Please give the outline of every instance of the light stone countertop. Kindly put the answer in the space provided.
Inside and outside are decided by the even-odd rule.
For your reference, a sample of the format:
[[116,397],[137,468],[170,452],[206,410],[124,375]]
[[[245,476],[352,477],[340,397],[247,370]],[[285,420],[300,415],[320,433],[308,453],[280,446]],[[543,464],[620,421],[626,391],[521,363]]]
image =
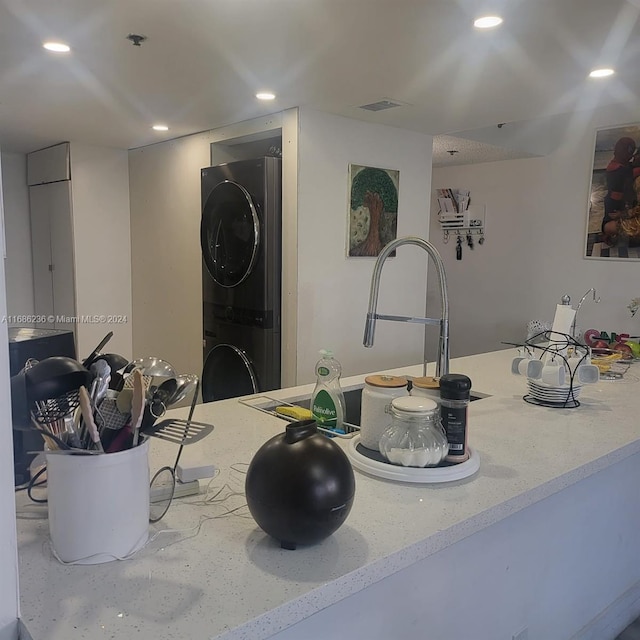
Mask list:
[[[473,390],[490,396],[469,406],[469,442],[481,455],[480,471],[469,479],[438,485],[401,484],[370,477],[356,471],[356,497],[350,514],[343,527],[319,544],[287,552],[258,528],[245,507],[242,470],[265,440],[284,430],[285,422],[230,400],[198,406],[193,419],[214,423],[215,431],[200,443],[184,449],[183,459],[186,464],[215,464],[221,473],[209,483],[201,480],[201,495],[175,501],[162,522],[151,526],[151,542],[132,559],[90,566],[63,566],[50,554],[46,509],[30,505],[22,493],[17,499],[21,605],[21,617],[35,640],[154,639],[162,640],[266,638],[330,605],[526,507],[640,451],[639,383],[607,382],[583,386],[580,408],[559,410],[529,405],[522,400],[527,380],[509,373],[515,349],[451,360],[451,372],[467,374],[473,380]],[[175,446],[152,439],[150,471],[174,461]],[[284,398],[311,392],[313,384],[267,394]],[[421,365],[389,371],[421,376]],[[363,381],[364,375],[343,379],[345,390]],[[632,373],[640,376],[640,364],[634,364]],[[345,448],[348,440],[335,439]]]

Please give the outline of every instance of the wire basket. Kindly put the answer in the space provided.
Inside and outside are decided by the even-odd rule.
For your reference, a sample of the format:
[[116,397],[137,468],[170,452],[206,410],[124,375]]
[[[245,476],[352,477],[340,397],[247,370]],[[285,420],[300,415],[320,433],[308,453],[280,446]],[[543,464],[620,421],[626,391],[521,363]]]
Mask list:
[[46,425],[53,423],[67,416],[72,415],[79,406],[79,390],[75,389],[68,392],[56,398],[44,400],[35,401],[32,410],[32,414],[34,418],[39,424]]

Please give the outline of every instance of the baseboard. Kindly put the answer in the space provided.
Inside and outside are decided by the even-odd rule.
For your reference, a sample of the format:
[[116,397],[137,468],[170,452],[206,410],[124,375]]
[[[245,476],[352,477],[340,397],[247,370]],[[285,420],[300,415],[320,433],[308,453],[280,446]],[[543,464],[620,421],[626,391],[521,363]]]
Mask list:
[[18,640],[33,640],[33,639],[31,635],[26,628],[22,620],[18,620],[18,632],[19,630]]
[[21,619],[17,619],[1,629],[0,630],[0,640],[34,640],[26,628]]
[[0,640],[18,640],[20,638],[18,629],[19,627],[19,622],[17,619],[7,624],[0,629]]
[[577,633],[571,640],[613,640],[630,624],[640,616],[640,581],[623,594]]

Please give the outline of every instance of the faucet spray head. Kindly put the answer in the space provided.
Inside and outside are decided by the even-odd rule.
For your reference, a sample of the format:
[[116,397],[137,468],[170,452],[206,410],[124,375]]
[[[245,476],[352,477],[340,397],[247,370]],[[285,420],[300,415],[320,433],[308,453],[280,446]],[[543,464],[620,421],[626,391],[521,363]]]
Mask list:
[[371,313],[367,313],[365,324],[365,328],[363,341],[363,345],[368,348],[372,347],[374,343],[374,338],[376,322],[376,318],[375,314]]

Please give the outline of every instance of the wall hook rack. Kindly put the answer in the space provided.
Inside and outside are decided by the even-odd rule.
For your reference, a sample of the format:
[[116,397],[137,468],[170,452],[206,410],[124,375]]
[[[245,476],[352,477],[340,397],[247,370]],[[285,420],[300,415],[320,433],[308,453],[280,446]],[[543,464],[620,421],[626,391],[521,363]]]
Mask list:
[[485,238],[485,209],[484,205],[474,205],[459,213],[453,213],[440,210],[438,214],[438,218],[443,232],[443,243],[447,243],[451,235],[455,236],[470,237],[476,236],[478,239],[478,244],[483,245]]
[[456,235],[459,249],[461,245],[461,240],[465,237],[468,248],[473,249],[474,245],[474,236],[477,236],[477,241],[480,246],[485,242],[485,216],[486,210],[484,205],[470,205],[470,194],[469,190],[444,188],[436,190],[439,207],[438,220],[443,231],[443,244],[449,243],[450,235]]
[[484,236],[484,232],[482,228],[461,228],[457,229],[443,229],[444,243],[448,242],[450,235],[461,236],[465,237],[469,235],[476,236]]

